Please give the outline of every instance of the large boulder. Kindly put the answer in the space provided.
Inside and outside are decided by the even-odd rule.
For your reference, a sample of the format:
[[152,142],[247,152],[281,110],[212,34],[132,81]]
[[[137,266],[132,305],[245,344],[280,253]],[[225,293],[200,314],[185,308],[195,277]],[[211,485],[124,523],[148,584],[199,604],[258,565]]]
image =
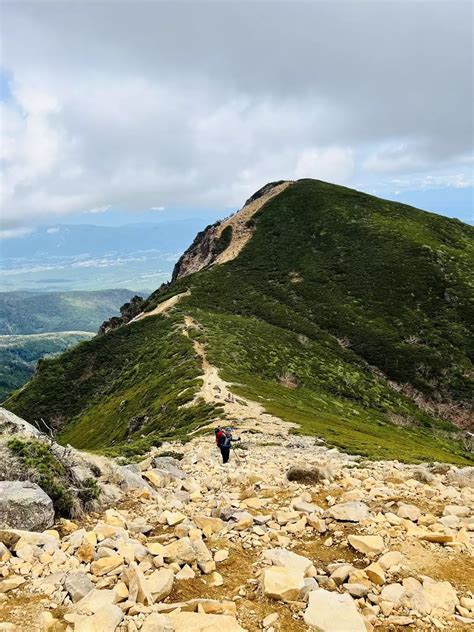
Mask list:
[[0,528],[20,529],[28,531],[42,531],[51,527],[54,522],[54,512],[52,499],[36,484],[28,481],[0,481]]
[[316,466],[309,468],[298,466],[291,466],[287,472],[286,476],[288,480],[305,484],[312,485],[326,481],[332,481],[334,478],[334,474],[328,467]]
[[270,562],[275,566],[284,567],[290,569],[299,571],[306,575],[313,567],[312,561],[305,557],[282,548],[277,548],[275,549],[269,549],[264,551],[263,554],[265,560]]
[[309,602],[303,618],[305,622],[311,629],[320,632],[366,632],[366,628],[363,617],[359,613],[351,596],[347,594],[341,594],[320,589],[309,592]]
[[364,503],[360,501],[353,501],[334,505],[327,511],[327,515],[339,521],[358,522],[366,519],[369,517],[370,513],[369,507]]
[[297,600],[305,585],[304,580],[304,575],[302,571],[283,567],[273,566],[264,570],[262,582],[264,595],[271,598],[284,601],[293,601]]

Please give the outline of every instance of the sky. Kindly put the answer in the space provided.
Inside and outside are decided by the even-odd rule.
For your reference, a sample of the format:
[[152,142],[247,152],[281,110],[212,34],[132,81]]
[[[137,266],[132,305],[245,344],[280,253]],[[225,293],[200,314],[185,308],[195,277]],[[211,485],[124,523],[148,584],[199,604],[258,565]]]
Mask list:
[[220,215],[239,207],[256,190],[271,180],[311,177],[334,182],[473,222],[473,78],[472,3],[459,1],[376,0],[286,1],[133,1],[3,2],[1,8],[0,108],[2,236],[14,236],[40,225],[72,222],[99,223],[148,218]]

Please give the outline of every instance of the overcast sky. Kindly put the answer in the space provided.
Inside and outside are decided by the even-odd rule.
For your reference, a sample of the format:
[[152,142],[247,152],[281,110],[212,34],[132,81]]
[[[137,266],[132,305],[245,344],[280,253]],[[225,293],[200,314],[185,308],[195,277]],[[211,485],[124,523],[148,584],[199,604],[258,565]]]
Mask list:
[[380,195],[410,201],[419,197],[426,207],[472,221],[473,153],[472,4],[468,2],[411,1],[249,2],[179,2],[85,2],[2,2],[1,82],[5,91],[0,104],[3,148],[2,209],[3,229],[15,232],[39,223],[67,221],[67,214],[84,213],[89,219],[109,209],[135,210],[154,209],[227,209],[238,206],[257,189],[270,180],[312,177],[344,184]]

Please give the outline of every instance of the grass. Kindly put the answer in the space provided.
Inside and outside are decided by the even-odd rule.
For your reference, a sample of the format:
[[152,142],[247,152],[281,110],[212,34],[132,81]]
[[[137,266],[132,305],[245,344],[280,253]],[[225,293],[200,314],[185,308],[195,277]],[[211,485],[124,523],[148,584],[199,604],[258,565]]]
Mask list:
[[[457,443],[455,429],[448,421],[424,412],[415,402],[391,387],[389,381],[415,389],[426,400],[467,404],[474,399],[473,374],[474,347],[471,326],[474,319],[472,268],[474,261],[474,229],[460,222],[319,181],[301,180],[270,200],[253,218],[253,236],[236,259],[186,277],[151,295],[144,305],[145,312],[175,294],[192,289],[167,316],[150,317],[78,346],[57,360],[47,361],[26,389],[11,396],[6,406],[33,423],[42,417],[60,428],[60,439],[79,447],[132,456],[169,438],[187,439],[191,430],[198,430],[220,413],[217,408],[201,403],[190,404],[199,386],[200,364],[189,339],[179,329],[187,313],[203,326],[191,335],[205,343],[209,360],[220,369],[223,378],[236,383],[235,393],[261,402],[267,411],[299,424],[301,433],[316,435],[345,450],[372,458],[395,458],[408,461],[433,460],[472,463],[472,456]],[[222,251],[233,235],[224,231],[214,247]]]

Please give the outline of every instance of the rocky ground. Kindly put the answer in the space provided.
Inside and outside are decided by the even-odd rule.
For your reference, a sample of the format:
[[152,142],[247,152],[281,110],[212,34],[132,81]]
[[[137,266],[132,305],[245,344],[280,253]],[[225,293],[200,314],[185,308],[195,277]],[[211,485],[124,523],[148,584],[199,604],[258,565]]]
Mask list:
[[[211,435],[197,437],[185,445],[164,445],[140,462],[123,468],[131,473],[128,490],[114,507],[73,521],[62,520],[42,532],[2,529],[0,537],[0,630],[95,632],[121,631],[134,632],[237,632],[242,630],[352,632],[371,630],[467,630],[474,621],[474,567],[472,557],[474,529],[474,468],[459,469],[445,465],[415,466],[392,462],[370,462],[330,449],[311,438],[292,436],[283,425],[271,425],[265,434],[242,425],[242,448],[234,451],[229,464],[222,465]],[[166,449],[178,452],[183,458],[159,457]]]

